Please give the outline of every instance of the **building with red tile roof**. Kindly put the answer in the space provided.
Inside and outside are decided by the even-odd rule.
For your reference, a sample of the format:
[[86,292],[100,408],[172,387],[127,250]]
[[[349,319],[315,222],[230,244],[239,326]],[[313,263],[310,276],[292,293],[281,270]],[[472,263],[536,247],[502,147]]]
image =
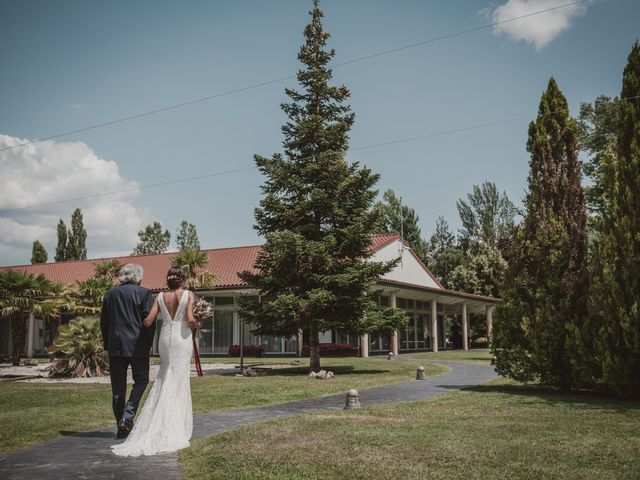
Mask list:
[[[375,290],[379,295],[381,307],[393,306],[406,310],[409,318],[407,329],[390,339],[378,338],[364,339],[345,332],[324,332],[322,340],[326,342],[361,344],[363,351],[406,351],[445,348],[448,344],[445,321],[452,315],[459,315],[463,333],[462,348],[468,347],[468,314],[473,313],[486,315],[488,331],[491,327],[491,311],[499,299],[446,290],[397,233],[372,236],[371,251],[374,260],[401,260],[392,272],[378,279]],[[251,333],[249,326],[243,325],[237,312],[238,300],[242,295],[257,295],[238,276],[238,272],[255,270],[255,262],[261,250],[260,245],[202,250],[209,260],[205,269],[216,276],[214,288],[200,293],[210,298],[216,304],[216,315],[205,324],[200,346],[202,353],[225,353],[230,345],[238,342],[240,329],[244,329],[248,343],[259,343],[271,353],[294,353],[298,347],[289,339],[276,339],[272,337],[257,337]],[[135,262],[144,268],[143,286],[157,293],[166,289],[166,273],[176,252],[152,255],[112,257],[31,265],[1,266],[0,271],[9,269],[44,275],[49,280],[73,285],[94,275],[96,265],[106,261],[114,260],[122,264]],[[36,319],[31,316],[29,320],[29,335],[33,337],[28,345],[26,354],[44,354],[55,333],[44,319]],[[8,354],[11,348],[8,319],[0,320],[0,354]]]

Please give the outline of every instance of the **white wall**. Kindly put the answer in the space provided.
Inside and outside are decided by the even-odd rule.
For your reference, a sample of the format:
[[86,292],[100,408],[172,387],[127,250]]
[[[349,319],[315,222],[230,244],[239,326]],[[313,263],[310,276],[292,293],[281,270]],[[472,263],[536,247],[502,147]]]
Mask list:
[[377,261],[387,261],[392,260],[401,256],[402,259],[394,269],[382,278],[418,285],[436,288],[441,288],[422,266],[418,260],[412,254],[406,246],[403,250],[399,250],[402,244],[400,240],[396,240],[373,254],[373,259]]

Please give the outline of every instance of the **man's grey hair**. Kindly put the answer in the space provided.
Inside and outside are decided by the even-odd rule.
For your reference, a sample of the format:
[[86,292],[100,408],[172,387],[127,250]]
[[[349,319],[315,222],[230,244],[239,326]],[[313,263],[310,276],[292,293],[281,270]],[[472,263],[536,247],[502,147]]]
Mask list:
[[119,282],[122,284],[132,283],[137,284],[141,284],[143,277],[143,268],[140,264],[129,263],[121,267],[119,274]]

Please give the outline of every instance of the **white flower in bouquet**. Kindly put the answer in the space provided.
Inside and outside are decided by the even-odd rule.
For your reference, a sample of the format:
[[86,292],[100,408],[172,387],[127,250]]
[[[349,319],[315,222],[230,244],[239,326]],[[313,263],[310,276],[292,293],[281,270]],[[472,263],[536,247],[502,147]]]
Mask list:
[[204,298],[196,298],[193,309],[193,314],[195,318],[199,323],[208,318],[212,317],[214,312],[213,305]]

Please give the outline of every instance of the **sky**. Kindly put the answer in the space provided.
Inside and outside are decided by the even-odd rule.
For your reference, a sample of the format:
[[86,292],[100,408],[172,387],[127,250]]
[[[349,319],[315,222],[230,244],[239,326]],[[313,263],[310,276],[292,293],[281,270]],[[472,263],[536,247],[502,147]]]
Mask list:
[[[284,87],[296,87],[296,80],[270,81],[294,75],[312,0],[160,1],[0,1],[0,151],[0,266],[30,263],[32,241],[39,239],[54,259],[57,221],[61,218],[68,224],[76,206],[83,211],[90,259],[131,253],[139,230],[156,219],[174,235],[182,219],[196,225],[203,249],[261,243],[253,227],[253,211],[261,198],[262,176],[253,167],[253,154],[268,155],[281,151]],[[336,50],[335,64],[461,32],[473,31],[334,68],[333,83],[346,85],[351,91],[350,104],[356,115],[348,157],[380,173],[379,193],[391,188],[418,214],[424,237],[430,237],[441,214],[456,232],[460,224],[455,202],[484,181],[494,182],[515,204],[522,204],[528,170],[527,129],[550,77],[555,77],[576,116],[581,102],[591,102],[599,95],[619,96],[623,68],[632,45],[640,36],[640,2],[636,0],[589,0],[511,22],[505,20],[570,3],[572,0],[398,0],[321,0],[325,30],[332,34],[328,45]],[[241,91],[170,110],[22,146],[17,145],[189,101],[237,90]],[[184,178],[193,180],[154,187],[148,186]],[[504,22],[489,28],[477,28],[496,22]],[[421,139],[379,145],[415,137]],[[467,129],[491,122],[493,126]]]

